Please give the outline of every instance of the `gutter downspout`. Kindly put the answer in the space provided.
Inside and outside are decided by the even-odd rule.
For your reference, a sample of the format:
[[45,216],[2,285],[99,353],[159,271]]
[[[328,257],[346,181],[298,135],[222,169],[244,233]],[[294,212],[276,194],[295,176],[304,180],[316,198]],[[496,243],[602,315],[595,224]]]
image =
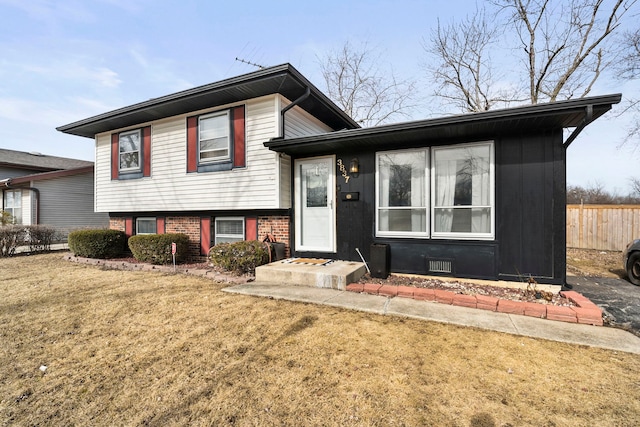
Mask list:
[[40,211],[40,193],[39,189],[32,187],[11,187],[11,178],[0,181],[0,184],[4,184],[6,189],[19,190],[27,189],[28,190],[34,192],[35,196],[36,209],[35,212],[35,225],[39,225]]
[[303,101],[310,96],[310,88],[306,87],[305,93],[298,98],[294,101],[283,108],[280,113],[281,115],[280,130],[280,134],[278,138],[284,138],[285,128],[285,113],[290,109],[294,107]]
[[577,137],[585,127],[593,121],[593,105],[587,105],[585,108],[585,116],[581,122],[574,130],[563,144],[563,146],[566,150],[569,146]]

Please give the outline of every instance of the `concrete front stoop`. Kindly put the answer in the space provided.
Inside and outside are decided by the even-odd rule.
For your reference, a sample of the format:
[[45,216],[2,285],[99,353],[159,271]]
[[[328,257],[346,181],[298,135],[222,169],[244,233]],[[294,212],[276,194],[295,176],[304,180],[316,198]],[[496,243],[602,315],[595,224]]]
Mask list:
[[345,261],[335,261],[327,260],[327,263],[322,265],[316,264],[312,264],[298,263],[296,258],[292,258],[257,267],[255,271],[255,280],[259,283],[274,283],[281,284],[283,283],[320,288],[327,288],[339,290],[346,290],[348,284],[356,282],[365,274],[366,268],[364,264],[359,262]]

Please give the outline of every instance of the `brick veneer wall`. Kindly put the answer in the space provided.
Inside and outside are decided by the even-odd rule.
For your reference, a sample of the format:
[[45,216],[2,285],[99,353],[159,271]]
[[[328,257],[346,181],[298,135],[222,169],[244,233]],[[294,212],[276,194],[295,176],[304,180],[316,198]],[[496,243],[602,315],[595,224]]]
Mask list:
[[125,232],[125,218],[114,217],[109,219],[109,229],[121,231]]
[[258,239],[263,240],[267,234],[271,234],[279,242],[285,243],[285,256],[290,258],[291,254],[289,245],[290,231],[289,233],[290,227],[289,225],[290,221],[290,216],[258,216]]
[[[189,260],[196,261],[203,261],[206,257],[200,255],[200,216],[170,216],[165,218],[165,233],[181,233],[186,234],[189,238]],[[258,240],[261,241],[269,234],[273,235],[278,242],[285,243],[285,255],[290,258],[291,252],[289,245],[289,236],[290,238],[289,226],[290,216],[258,216]],[[119,217],[112,217],[109,221],[109,228],[116,230],[125,231],[125,218]]]
[[189,239],[189,259],[196,261],[201,261],[205,259],[205,257],[200,255],[200,217],[193,217],[171,216],[165,218],[165,231],[167,234],[174,233],[179,233],[186,234]]

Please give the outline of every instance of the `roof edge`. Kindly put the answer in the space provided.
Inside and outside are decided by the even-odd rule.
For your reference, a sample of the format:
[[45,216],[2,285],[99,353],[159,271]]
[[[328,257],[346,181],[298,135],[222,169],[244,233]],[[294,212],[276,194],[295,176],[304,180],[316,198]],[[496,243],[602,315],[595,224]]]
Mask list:
[[60,132],[88,137],[74,132],[72,130],[88,125],[141,111],[165,104],[178,101],[210,91],[218,91],[238,85],[261,79],[281,75],[289,75],[302,85],[310,88],[314,96],[328,109],[333,111],[346,122],[352,124],[353,128],[360,128],[358,124],[288,62],[226,79],[158,97],[106,112],[101,114],[60,126],[55,128]]
[[14,185],[26,183],[32,181],[38,181],[57,178],[69,176],[77,175],[94,171],[94,165],[91,165],[78,168],[70,169],[59,170],[35,174],[21,176],[17,177],[9,178],[9,185]]
[[344,138],[361,137],[377,134],[381,134],[413,129],[434,127],[452,124],[460,124],[478,121],[485,121],[495,119],[506,119],[534,114],[554,114],[569,110],[575,110],[595,105],[611,108],[612,104],[618,104],[622,98],[622,93],[613,94],[558,101],[485,111],[481,112],[452,115],[431,119],[424,119],[350,130],[338,131],[321,134],[285,139],[273,139],[264,143],[264,146],[274,151],[278,151],[288,147],[314,140],[332,141]]

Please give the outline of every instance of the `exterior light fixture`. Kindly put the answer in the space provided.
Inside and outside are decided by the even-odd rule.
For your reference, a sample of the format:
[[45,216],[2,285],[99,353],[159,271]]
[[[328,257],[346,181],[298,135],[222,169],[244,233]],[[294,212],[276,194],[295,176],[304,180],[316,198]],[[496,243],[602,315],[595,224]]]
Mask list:
[[353,177],[357,177],[359,174],[359,162],[358,158],[354,158],[350,161],[349,172]]

